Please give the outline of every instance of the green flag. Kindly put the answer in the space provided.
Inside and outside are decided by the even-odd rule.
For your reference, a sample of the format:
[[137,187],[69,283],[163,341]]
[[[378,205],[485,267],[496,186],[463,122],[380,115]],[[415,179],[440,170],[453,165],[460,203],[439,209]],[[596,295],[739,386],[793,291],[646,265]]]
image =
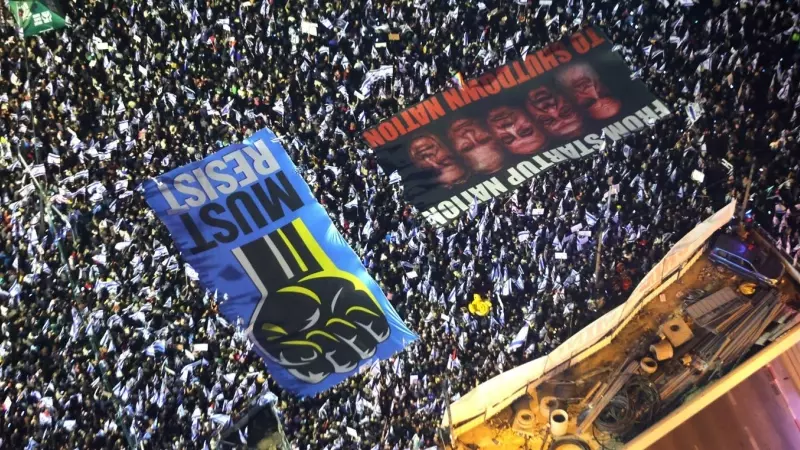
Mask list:
[[17,23],[22,29],[25,37],[33,36],[52,29],[62,28],[66,26],[66,20],[55,0],[22,1],[8,0],[8,6],[14,17]]

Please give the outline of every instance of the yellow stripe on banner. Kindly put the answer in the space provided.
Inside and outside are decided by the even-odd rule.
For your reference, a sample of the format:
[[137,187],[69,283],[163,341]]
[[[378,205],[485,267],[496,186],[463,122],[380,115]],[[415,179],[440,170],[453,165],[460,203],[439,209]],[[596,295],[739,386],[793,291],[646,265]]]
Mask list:
[[329,339],[335,342],[340,342],[337,338],[330,334],[326,332],[319,330],[315,330],[310,332],[306,334],[306,339],[310,339],[311,337],[315,335],[319,335]]
[[316,240],[300,218],[293,220],[292,224],[300,237],[305,244],[312,255],[320,266],[323,271],[328,271],[337,270],[336,267],[323,249],[321,248]]
[[318,295],[309,289],[303,287],[297,286],[287,286],[276,291],[280,293],[287,292],[292,293],[296,293],[310,297],[314,300],[319,304],[321,304],[321,301]]
[[[384,311],[377,299],[362,280],[352,273],[339,269],[333,262],[319,244],[305,225],[302,220],[297,218],[292,223],[298,234],[303,241],[314,258],[321,267],[321,271],[308,275],[300,280],[300,282],[324,278],[337,278],[349,281],[353,286],[355,290],[364,292],[373,302],[379,311]],[[370,313],[378,317],[379,315],[370,311]]]
[[348,308],[345,314],[349,315],[351,311],[360,311],[376,317],[381,317],[376,313],[366,308],[359,306],[354,306],[349,308]]
[[312,342],[308,341],[286,341],[281,344],[284,344],[294,346],[307,346],[312,347],[316,350],[321,354],[323,353],[323,352],[322,348],[318,345]]
[[306,265],[302,260],[300,256],[295,249],[281,229],[277,229],[278,233],[298,264],[302,272],[307,272],[308,269]]
[[350,322],[342,319],[336,318],[332,318],[326,322],[326,326],[328,326],[334,323],[340,323],[351,328],[356,329],[357,327]]
[[273,324],[269,323],[264,323],[261,327],[263,331],[271,332],[280,333],[278,334],[288,335],[284,328],[278,325]]

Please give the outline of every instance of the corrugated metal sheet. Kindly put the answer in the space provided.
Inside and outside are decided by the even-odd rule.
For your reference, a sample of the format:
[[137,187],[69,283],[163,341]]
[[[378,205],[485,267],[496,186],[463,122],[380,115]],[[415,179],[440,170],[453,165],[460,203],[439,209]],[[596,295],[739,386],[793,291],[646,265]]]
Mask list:
[[723,306],[737,298],[738,294],[734,290],[729,287],[725,287],[686,308],[687,314],[695,320]]

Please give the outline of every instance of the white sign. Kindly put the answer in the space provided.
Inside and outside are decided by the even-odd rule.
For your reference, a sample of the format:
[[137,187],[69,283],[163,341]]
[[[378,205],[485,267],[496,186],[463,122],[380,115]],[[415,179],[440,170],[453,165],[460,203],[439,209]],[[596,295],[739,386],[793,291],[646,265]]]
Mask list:
[[578,232],[582,230],[583,226],[581,223],[580,223],[571,227],[571,231],[574,233]]
[[567,253],[565,252],[556,252],[555,255],[555,259],[560,260],[566,260],[567,258]]
[[696,181],[699,183],[703,183],[705,177],[704,173],[694,169],[691,175],[692,180]]
[[193,345],[193,352],[197,353],[200,352],[204,352],[208,351],[208,344],[206,343],[199,343]]
[[590,237],[592,234],[593,233],[589,230],[583,230],[578,232],[578,235],[584,237]]
[[318,24],[313,22],[303,21],[301,23],[301,32],[307,34],[314,36],[317,36],[317,32]]
[[535,208],[534,210],[533,208],[531,214],[534,216],[544,215],[544,208]]

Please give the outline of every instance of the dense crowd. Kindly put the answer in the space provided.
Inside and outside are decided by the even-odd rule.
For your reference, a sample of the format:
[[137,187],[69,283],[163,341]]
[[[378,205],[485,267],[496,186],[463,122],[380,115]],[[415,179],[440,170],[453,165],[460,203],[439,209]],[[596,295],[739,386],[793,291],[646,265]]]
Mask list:
[[[177,0],[168,2],[65,0],[70,27],[22,40],[6,14],[0,29],[0,294],[1,448],[211,448],[221,429],[237,421],[255,402],[274,401],[293,449],[414,449],[431,447],[444,409],[445,374],[449,374],[453,399],[517,364],[545,354],[601,314],[625,300],[640,279],[686,231],[733,198],[741,200],[752,168],[752,214],[793,258],[800,252],[800,152],[797,148],[799,1],[621,1],[558,1],[548,8],[497,1],[275,1]],[[409,349],[315,398],[298,399],[276,387],[248,342],[241,321],[226,320],[217,313],[223,295],[204,290],[185,267],[165,228],[147,207],[138,188],[144,180],[203,157],[266,126],[276,131],[317,196],[406,322],[422,338]],[[487,203],[442,230],[431,229],[402,198],[401,187],[382,172],[358,132],[451,84],[457,71],[469,78],[589,23],[602,27],[636,75],[674,114],[637,134],[608,144],[596,157],[559,166],[506,198]],[[395,76],[377,81],[357,96],[368,71],[391,64]],[[477,293],[493,303],[488,315],[469,314],[468,304]],[[593,282],[597,233],[605,222],[599,283]],[[692,102],[702,106],[701,116],[690,124],[683,109]],[[316,37],[300,32],[302,20],[319,23]],[[508,345],[527,323],[530,330],[523,345]],[[706,174],[702,183],[691,178],[694,170]],[[593,236],[578,235],[577,224]]]

